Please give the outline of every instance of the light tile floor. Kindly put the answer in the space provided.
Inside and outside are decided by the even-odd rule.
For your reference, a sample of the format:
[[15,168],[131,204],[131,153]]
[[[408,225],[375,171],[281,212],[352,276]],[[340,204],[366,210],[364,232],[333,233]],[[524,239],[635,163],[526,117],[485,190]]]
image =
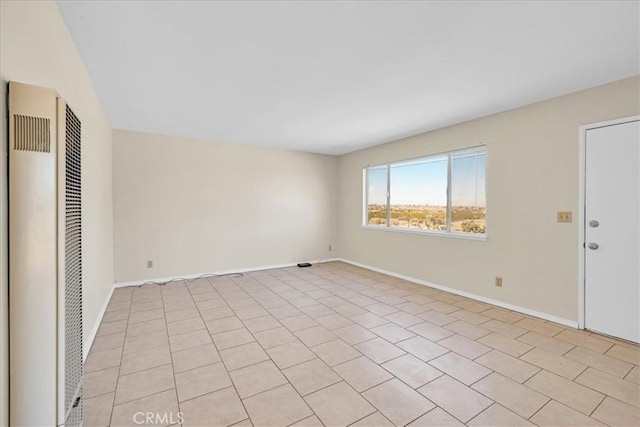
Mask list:
[[382,426],[395,425],[428,426],[471,425],[640,426],[640,347],[595,334],[569,328],[336,261],[304,269],[290,268],[253,272],[240,276],[210,277],[187,282],[115,290],[85,365],[85,426],[121,426],[181,424],[185,426],[322,426]]

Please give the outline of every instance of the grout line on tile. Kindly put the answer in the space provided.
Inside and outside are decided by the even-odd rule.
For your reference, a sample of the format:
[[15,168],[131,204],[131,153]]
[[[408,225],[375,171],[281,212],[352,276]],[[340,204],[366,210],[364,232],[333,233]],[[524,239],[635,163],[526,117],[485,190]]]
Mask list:
[[[535,415],[544,409],[547,405],[551,404],[551,402],[555,402],[560,404],[560,402],[558,402],[551,398],[549,398],[549,400],[537,410],[530,416],[526,419],[529,420],[531,420]],[[547,397],[549,396],[544,396]],[[568,405],[567,407],[569,407]],[[572,407],[571,409],[573,409]]]
[[607,397],[607,395],[605,395],[605,396],[595,407],[590,413],[589,416],[590,418],[593,415],[606,399]]
[[[121,357],[120,358],[120,362],[118,366],[117,372],[116,385],[114,391],[114,395],[111,409],[109,417],[109,424],[110,426],[112,421],[113,415],[113,411],[116,405],[115,405],[120,375],[120,371],[122,363],[124,356],[124,348],[126,344],[126,337],[129,326],[129,322],[131,314],[131,306],[133,303],[133,296],[134,292],[132,292],[131,298],[129,304],[129,312],[127,318],[127,324],[125,328],[125,337],[123,341]],[[112,296],[113,299],[113,293]]]
[[[220,357],[220,361],[223,365],[226,370],[232,385],[226,388],[233,388],[237,397],[242,405],[246,415],[250,420],[250,415],[246,408],[244,402],[240,396],[228,370],[226,365],[221,355],[220,356],[220,351],[215,343],[211,337],[212,344],[218,353]],[[213,288],[214,287],[209,277],[205,278]],[[197,308],[201,316],[202,316],[199,306]],[[229,308],[233,311],[231,307]],[[235,310],[234,313],[235,315]],[[180,401],[179,404],[180,406]]]

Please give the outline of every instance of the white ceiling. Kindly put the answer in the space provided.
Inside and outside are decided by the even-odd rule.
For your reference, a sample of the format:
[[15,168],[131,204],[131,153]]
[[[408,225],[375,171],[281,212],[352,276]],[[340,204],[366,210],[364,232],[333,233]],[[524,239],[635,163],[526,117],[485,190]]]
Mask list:
[[639,74],[640,28],[639,2],[425,2],[381,1],[319,2],[264,2],[58,1],[59,7],[114,127],[119,128],[229,142],[280,147],[329,154],[340,154]]

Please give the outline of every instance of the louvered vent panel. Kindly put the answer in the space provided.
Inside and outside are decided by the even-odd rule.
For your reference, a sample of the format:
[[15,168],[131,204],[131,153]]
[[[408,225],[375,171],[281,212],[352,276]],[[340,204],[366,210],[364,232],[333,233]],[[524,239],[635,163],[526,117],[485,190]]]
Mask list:
[[24,115],[14,115],[14,150],[49,153],[50,151],[50,120],[46,118],[28,116]]
[[71,410],[67,418],[65,425],[65,427],[69,427],[82,426],[83,424],[83,409],[82,390],[82,386],[78,393],[80,398],[75,406],[71,408]]
[[68,416],[66,426],[82,425],[82,388],[83,368],[82,359],[83,355],[82,344],[83,340],[82,315],[82,229],[81,206],[81,123],[67,105],[66,109],[65,186],[65,213],[66,217],[65,230],[65,412]]

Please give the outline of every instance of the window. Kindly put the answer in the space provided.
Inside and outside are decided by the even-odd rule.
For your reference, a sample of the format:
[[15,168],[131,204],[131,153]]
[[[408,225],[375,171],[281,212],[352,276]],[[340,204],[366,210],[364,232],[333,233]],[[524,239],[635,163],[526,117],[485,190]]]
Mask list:
[[367,193],[368,207],[367,212],[368,224],[373,225],[386,225],[387,221],[387,188],[388,184],[387,173],[388,169],[387,165],[382,167],[373,167],[367,169],[367,180],[368,184],[367,189]]
[[365,205],[364,225],[401,230],[482,235],[486,233],[485,167],[486,161],[486,147],[481,146],[469,149],[440,154],[418,159],[365,168],[364,173]]

